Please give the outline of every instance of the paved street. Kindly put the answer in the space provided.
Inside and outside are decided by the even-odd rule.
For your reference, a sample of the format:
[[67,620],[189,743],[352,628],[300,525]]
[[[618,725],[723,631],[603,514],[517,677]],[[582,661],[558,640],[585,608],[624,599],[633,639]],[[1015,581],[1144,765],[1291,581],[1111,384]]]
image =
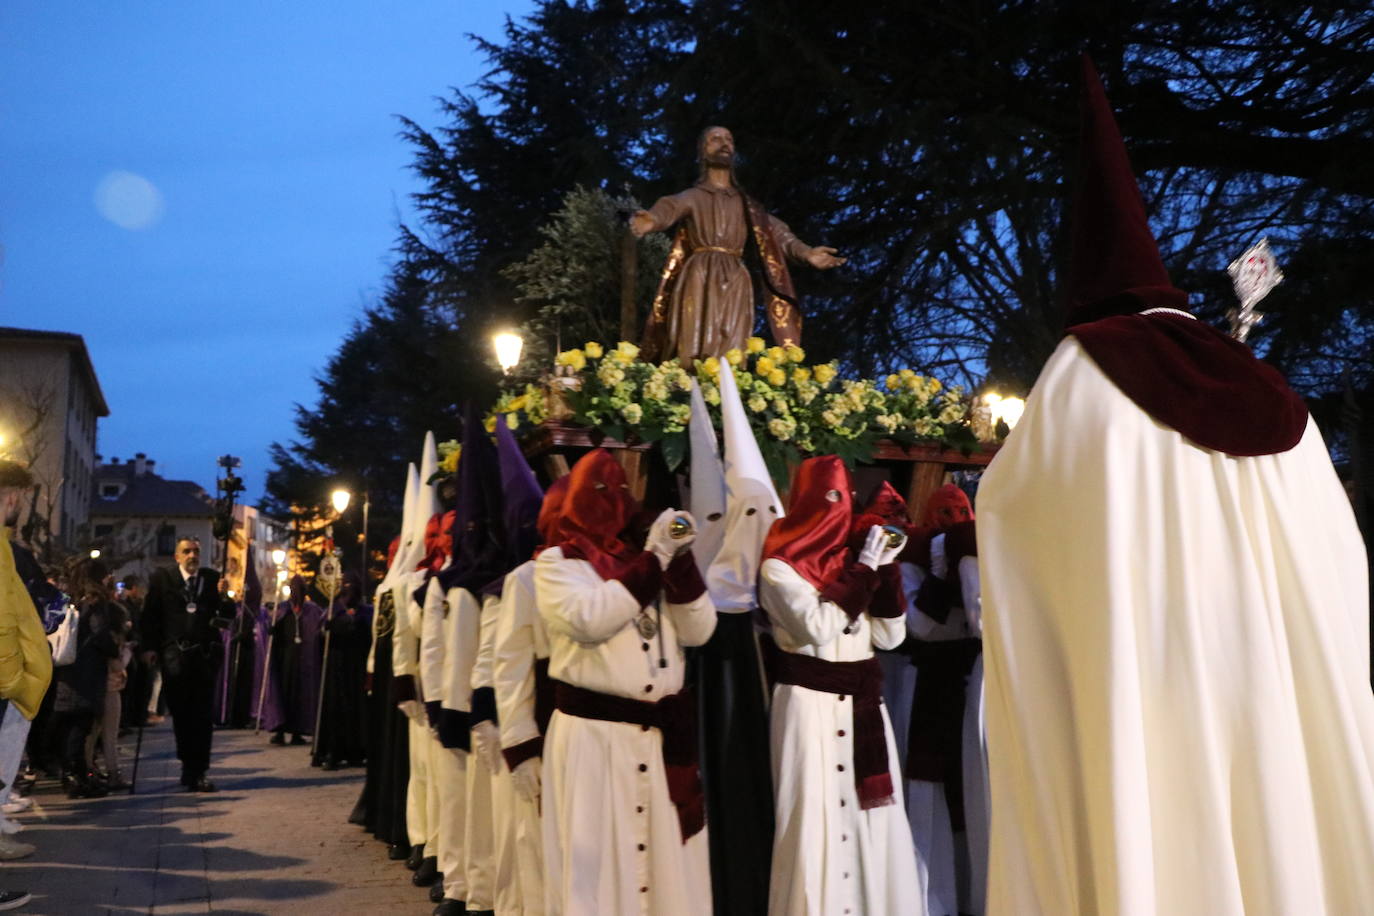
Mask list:
[[[30,859],[0,865],[0,886],[28,888],[35,900],[17,912],[35,914],[278,914],[428,913],[433,904],[408,882],[410,875],[400,863],[386,861],[384,846],[346,820],[361,787],[360,768],[327,773],[309,767],[307,748],[267,746],[266,736],[237,731],[216,733],[213,777],[221,790],[213,795],[196,795],[180,791],[170,721],[145,732],[137,795],[71,802],[49,781],[39,784],[34,811],[21,819],[27,827],[18,837],[39,847]],[[128,762],[132,760],[132,735],[123,744]]]

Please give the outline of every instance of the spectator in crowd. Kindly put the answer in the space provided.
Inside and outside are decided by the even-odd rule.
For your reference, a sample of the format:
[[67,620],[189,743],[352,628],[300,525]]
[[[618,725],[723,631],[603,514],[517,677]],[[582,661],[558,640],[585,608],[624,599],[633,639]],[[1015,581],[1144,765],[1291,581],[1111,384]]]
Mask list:
[[101,797],[109,793],[105,783],[94,776],[87,754],[87,742],[98,716],[103,718],[111,660],[117,660],[119,655],[118,633],[122,632],[125,617],[123,609],[114,602],[107,569],[96,558],[82,558],[73,565],[68,581],[69,592],[79,613],[76,659],[70,664],[56,669],[56,689],[53,707],[63,769],[63,787],[71,798]]

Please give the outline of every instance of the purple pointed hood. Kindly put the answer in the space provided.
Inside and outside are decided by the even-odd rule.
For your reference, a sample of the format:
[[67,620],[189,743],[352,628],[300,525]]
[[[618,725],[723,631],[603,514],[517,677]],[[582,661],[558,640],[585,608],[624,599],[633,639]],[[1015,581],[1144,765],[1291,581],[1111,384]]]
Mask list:
[[540,544],[541,538],[537,529],[537,522],[544,494],[513,433],[506,425],[504,417],[499,417],[496,426],[496,445],[501,476],[504,507],[503,515],[507,552],[507,567],[512,569],[529,559]]
[[506,571],[502,518],[501,476],[496,449],[485,431],[481,416],[470,402],[465,411],[461,455],[458,468],[458,501],[452,530],[453,544],[453,562],[439,576],[445,592],[457,586],[477,592]]

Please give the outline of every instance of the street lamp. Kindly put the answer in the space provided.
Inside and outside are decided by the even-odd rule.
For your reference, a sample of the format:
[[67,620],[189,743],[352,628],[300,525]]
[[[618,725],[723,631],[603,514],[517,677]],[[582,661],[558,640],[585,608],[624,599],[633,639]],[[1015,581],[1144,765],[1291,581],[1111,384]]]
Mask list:
[[92,559],[98,559],[101,555],[101,550],[98,548],[92,548],[89,552],[89,557]]
[[335,512],[341,515],[347,509],[351,499],[351,493],[347,489],[337,488],[331,494],[331,501]]
[[283,565],[287,557],[287,552],[281,548],[276,548],[271,551],[271,558],[274,566],[279,567]]
[[493,335],[492,340],[498,363],[501,367],[504,375],[508,373],[518,364],[523,346],[522,338],[517,334],[510,332],[500,332]]
[[1018,397],[1008,397],[1002,399],[995,409],[995,411],[1001,420],[1007,425],[1008,429],[1014,428],[1023,414],[1025,407],[1025,401]]

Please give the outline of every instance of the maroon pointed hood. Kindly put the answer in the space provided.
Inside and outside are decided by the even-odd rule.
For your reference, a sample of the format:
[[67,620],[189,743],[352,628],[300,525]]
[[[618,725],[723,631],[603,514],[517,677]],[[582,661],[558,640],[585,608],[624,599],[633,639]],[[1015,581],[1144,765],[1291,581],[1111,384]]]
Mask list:
[[1112,315],[1133,314],[1146,309],[1161,307],[1187,309],[1187,294],[1173,286],[1147,221],[1145,206],[1119,130],[1097,71],[1086,53],[1081,58],[1082,80],[1080,149],[1076,185],[1071,207],[1072,231],[1071,262],[1065,290],[1067,327]]
[[[1109,379],[1145,413],[1200,446],[1237,457],[1281,453],[1295,446],[1306,432],[1307,406],[1275,368],[1258,360],[1247,346],[1185,313],[1187,295],[1172,286],[1147,223],[1144,207],[1105,93],[1090,59],[1083,55],[1083,133],[1078,182],[1072,210],[1074,251],[1065,289],[1068,331]],[[1141,314],[1159,308],[1179,310]]]

